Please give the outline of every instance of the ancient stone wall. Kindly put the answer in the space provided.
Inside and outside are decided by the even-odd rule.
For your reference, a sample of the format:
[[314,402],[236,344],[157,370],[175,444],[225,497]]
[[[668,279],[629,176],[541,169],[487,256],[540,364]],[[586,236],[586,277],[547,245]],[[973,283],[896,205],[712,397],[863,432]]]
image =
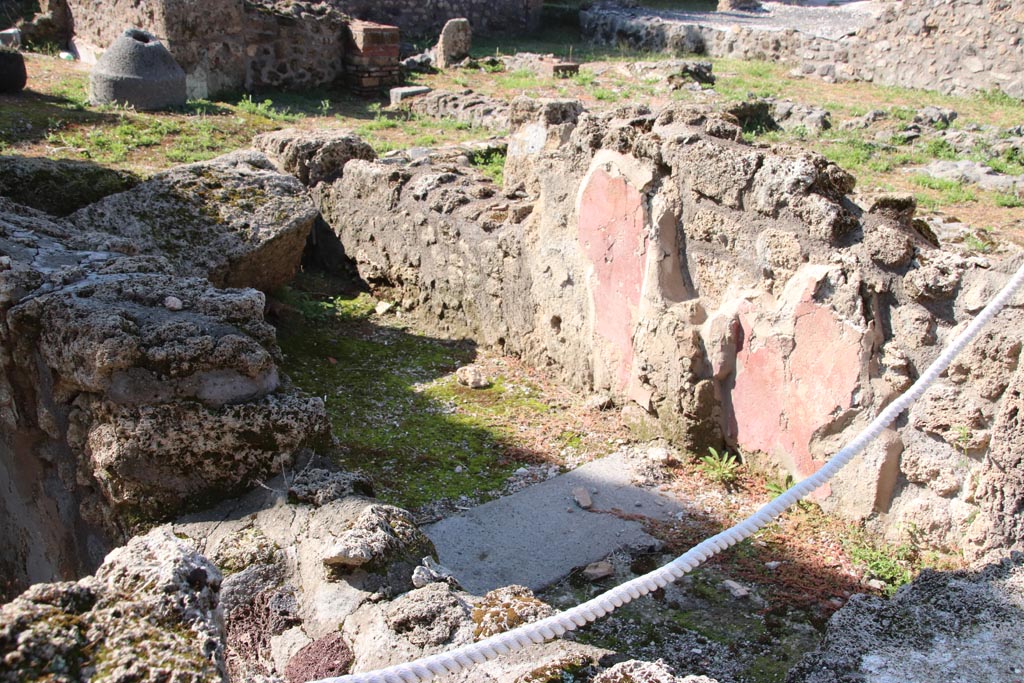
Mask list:
[[240,153],[170,171],[59,219],[0,198],[0,515],[1,576],[18,584],[76,577],[96,567],[105,553],[128,536],[134,527],[246,487],[288,463],[296,450],[327,429],[322,401],[305,397],[280,381],[273,329],[263,320],[265,294],[249,287],[275,288],[293,276],[316,214],[299,181],[275,172],[263,155]]
[[534,29],[539,23],[542,0],[449,0],[424,2],[420,0],[391,0],[387,2],[368,2],[364,0],[333,0],[329,2],[282,2],[278,0],[162,0],[142,3],[137,0],[66,0],[72,16],[75,47],[85,61],[92,61],[127,28],[141,28],[159,37],[186,72],[189,97],[202,98],[224,92],[269,87],[304,88],[334,82],[344,73],[347,35],[346,24],[350,17],[398,26],[406,36],[435,38],[442,25],[454,17],[468,17],[475,31],[490,32]]
[[[724,443],[742,452],[749,463],[799,479],[813,472],[918,376],[1023,258],[1016,251],[999,260],[939,248],[912,221],[914,202],[908,197],[882,196],[860,207],[847,198],[855,179],[820,156],[798,151],[779,153],[743,144],[737,124],[704,111],[677,106],[658,113],[630,107],[605,115],[588,113],[575,103],[520,100],[513,105],[504,189],[493,186],[458,157],[349,161],[342,179],[316,186],[313,197],[375,293],[421,316],[437,332],[490,344],[552,370],[574,386],[612,394],[630,419],[646,422],[697,453]],[[1009,511],[1021,502],[1015,487],[997,484],[1018,466],[1011,456],[1018,392],[1006,390],[1019,366],[1024,332],[1024,296],[1018,300],[919,403],[818,497],[825,508],[852,519],[869,521],[896,538],[913,528],[920,540],[937,546],[983,548],[1024,543]]]
[[891,3],[876,20],[868,22],[852,35],[826,37],[783,27],[761,28],[658,16],[641,10],[600,5],[580,13],[582,33],[594,42],[610,45],[627,45],[635,49],[786,62],[798,67],[801,73],[830,80],[863,80],[881,84],[935,90],[949,95],[999,89],[1012,97],[1024,98],[1024,52],[1021,39],[1024,13],[1019,4],[1003,0],[907,0]]
[[818,43],[831,43],[831,41],[809,37],[794,30],[770,31],[741,26],[724,27],[684,21],[667,20],[642,10],[601,6],[580,12],[581,33],[591,41],[602,45],[623,46],[642,51],[664,52],[681,55],[690,54],[706,54],[713,57],[775,61],[794,61],[797,54],[814,49]]
[[271,86],[308,87],[336,81],[344,71],[346,17],[335,8],[321,3],[297,2],[285,6],[270,0],[168,0],[164,2],[140,3],[130,0],[68,0],[74,23],[75,45],[84,60],[91,61],[128,27],[142,28],[157,36],[168,48],[186,72],[189,96],[201,98],[222,92]]
[[456,121],[497,131],[507,131],[509,126],[509,106],[507,101],[480,95],[470,90],[455,92],[441,90],[412,98],[408,103],[409,110],[417,114]]
[[333,4],[341,11],[356,18],[400,26],[406,36],[434,39],[449,19],[463,17],[469,20],[475,32],[490,33],[505,33],[512,31],[532,30],[538,27],[543,4],[541,0],[333,0]]
[[905,0],[886,9],[876,23],[863,27],[854,35],[832,44],[797,52],[802,72],[834,80],[863,80],[889,85],[936,90],[946,94],[962,94],[986,90],[1000,90],[1014,98],[1024,98],[1024,7],[1011,0]]

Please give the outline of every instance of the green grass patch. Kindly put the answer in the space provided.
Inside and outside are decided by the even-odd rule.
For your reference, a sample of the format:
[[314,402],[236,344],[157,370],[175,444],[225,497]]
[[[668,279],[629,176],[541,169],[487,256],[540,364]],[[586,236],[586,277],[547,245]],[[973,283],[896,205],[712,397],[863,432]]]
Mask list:
[[1024,175],[1024,155],[1019,150],[1013,149],[1007,149],[1003,154],[980,159],[984,163],[997,172],[1009,175]]
[[996,206],[1004,208],[1019,208],[1024,206],[1024,199],[1018,193],[1012,192],[1008,192],[1004,193],[996,193],[994,200]]
[[207,160],[225,152],[234,147],[230,139],[222,133],[212,122],[203,120],[188,123],[186,127],[186,133],[177,137],[166,152],[166,158],[175,163],[190,163]]
[[124,162],[130,153],[143,147],[151,147],[161,144],[167,137],[181,132],[181,126],[176,121],[133,115],[123,115],[116,126],[71,132],[52,132],[48,137],[50,144],[73,148],[85,158],[106,163]]
[[615,102],[619,101],[623,98],[623,94],[621,92],[608,88],[594,88],[591,93],[595,99],[604,102]]
[[920,203],[931,208],[944,205],[959,204],[978,201],[977,193],[963,183],[953,180],[937,178],[922,174],[916,174],[910,177],[912,183],[920,187],[935,191],[933,195],[918,194]]
[[341,446],[335,456],[340,466],[369,473],[381,500],[412,509],[436,500],[480,495],[498,488],[521,463],[511,449],[507,424],[524,411],[548,411],[530,387],[512,386],[499,377],[488,390],[472,390],[457,384],[451,372],[474,358],[473,350],[464,344],[415,335],[404,330],[375,323],[371,317],[376,303],[370,296],[318,297],[287,289],[276,295],[300,312],[299,320],[291,320],[279,330],[279,341],[285,355],[284,370],[298,386],[311,394],[325,397],[331,424]]
[[963,157],[945,139],[938,138],[934,138],[927,141],[923,147],[923,152],[929,159],[946,160],[955,160]]
[[526,69],[520,69],[503,74],[495,79],[501,88],[512,90],[525,90],[538,88],[545,84],[544,81],[533,72]]
[[255,117],[259,117],[276,122],[293,122],[303,118],[303,115],[293,112],[289,107],[285,106],[277,105],[269,98],[259,102],[255,101],[252,96],[247,94],[240,99],[236,106],[238,111]]

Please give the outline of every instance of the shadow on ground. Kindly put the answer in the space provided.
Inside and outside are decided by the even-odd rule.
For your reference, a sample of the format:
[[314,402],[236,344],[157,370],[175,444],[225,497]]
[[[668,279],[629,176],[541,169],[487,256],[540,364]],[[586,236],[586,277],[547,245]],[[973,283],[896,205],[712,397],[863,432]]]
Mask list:
[[[471,390],[458,384],[453,374],[458,367],[474,361],[477,347],[469,340],[446,340],[416,334],[403,327],[393,310],[382,317],[375,314],[375,300],[326,276],[306,273],[291,288],[277,293],[281,300],[273,317],[284,356],[283,371],[300,389],[324,399],[337,443],[332,459],[344,469],[362,471],[370,477],[380,500],[416,511],[443,499],[464,506],[500,489],[512,473],[524,464],[541,460],[541,455],[516,445],[511,430],[485,418],[489,408],[547,411],[552,409],[498,380],[489,389]],[[468,403],[476,407],[472,412],[459,409]]]

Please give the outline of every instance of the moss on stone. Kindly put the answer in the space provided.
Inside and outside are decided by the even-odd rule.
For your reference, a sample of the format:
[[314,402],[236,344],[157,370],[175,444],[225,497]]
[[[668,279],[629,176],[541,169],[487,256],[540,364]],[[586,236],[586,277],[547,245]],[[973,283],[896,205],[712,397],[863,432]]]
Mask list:
[[6,156],[0,156],[0,194],[18,203],[58,216],[63,216],[112,194],[127,190],[139,183],[139,178],[131,173],[105,168],[90,162]]
[[589,676],[585,675],[590,667],[590,660],[582,654],[569,654],[518,677],[514,683],[573,683],[577,681],[589,680]]

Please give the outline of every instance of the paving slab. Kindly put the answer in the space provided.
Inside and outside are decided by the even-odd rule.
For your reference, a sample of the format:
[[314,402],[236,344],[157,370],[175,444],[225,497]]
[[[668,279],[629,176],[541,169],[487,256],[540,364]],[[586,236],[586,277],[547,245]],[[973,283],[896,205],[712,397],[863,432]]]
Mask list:
[[[563,578],[574,569],[599,560],[622,548],[656,546],[659,542],[645,532],[640,522],[623,518],[612,511],[666,520],[685,510],[684,506],[671,496],[654,489],[636,486],[632,482],[634,468],[624,453],[617,453],[507,496],[422,528],[437,548],[440,563],[452,571],[466,590],[479,594],[510,584],[520,584],[537,591]],[[583,511],[574,501],[573,490],[582,487],[591,492],[592,508]]]

